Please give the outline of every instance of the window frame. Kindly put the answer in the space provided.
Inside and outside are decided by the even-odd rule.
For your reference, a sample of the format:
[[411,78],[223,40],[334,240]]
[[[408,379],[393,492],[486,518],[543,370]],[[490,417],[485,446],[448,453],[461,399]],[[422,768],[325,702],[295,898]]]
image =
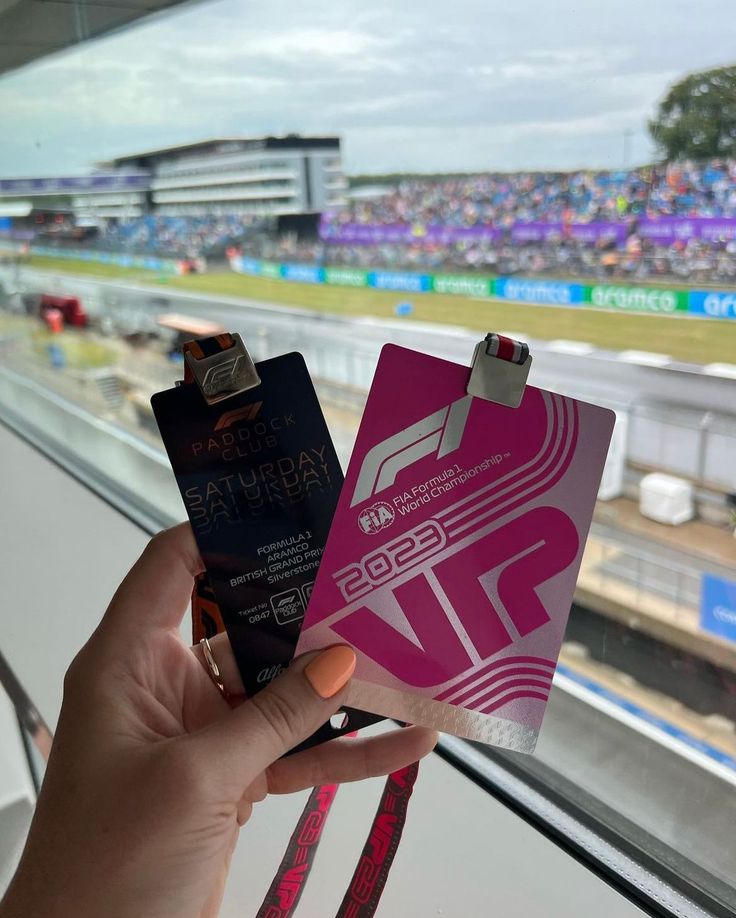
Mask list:
[[517,757],[493,747],[481,746],[443,733],[435,751],[460,771],[648,914],[670,918],[706,918],[731,918],[735,914],[736,890],[685,858],[689,873],[700,878],[698,883],[687,879],[665,860],[677,860],[677,852],[532,756]]

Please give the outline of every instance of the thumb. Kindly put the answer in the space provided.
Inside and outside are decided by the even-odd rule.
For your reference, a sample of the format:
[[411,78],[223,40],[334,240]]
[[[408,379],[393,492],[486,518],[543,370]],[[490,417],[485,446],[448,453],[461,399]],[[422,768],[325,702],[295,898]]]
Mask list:
[[289,750],[310,736],[339,709],[344,699],[346,686],[355,669],[356,657],[353,649],[344,645],[335,645],[317,653],[306,654],[295,660],[288,669],[261,691],[220,720],[193,737],[194,742],[201,742],[224,770],[225,779],[234,778],[241,787],[248,785],[265,769]]

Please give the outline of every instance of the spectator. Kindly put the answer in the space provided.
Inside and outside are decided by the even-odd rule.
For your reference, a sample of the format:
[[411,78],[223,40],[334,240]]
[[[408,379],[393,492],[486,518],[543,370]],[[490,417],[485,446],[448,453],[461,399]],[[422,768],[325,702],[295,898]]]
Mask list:
[[[253,256],[272,260],[433,271],[475,271],[487,273],[637,279],[672,277],[697,281],[732,281],[736,275],[736,237],[726,231],[713,239],[665,242],[647,236],[641,221],[667,217],[723,219],[736,218],[736,160],[718,159],[699,164],[688,162],[661,164],[632,170],[464,175],[446,179],[413,178],[400,181],[383,196],[357,199],[323,219],[323,240],[302,241],[293,235],[276,235],[274,221],[245,214],[215,214],[208,216],[148,216],[128,221],[109,221],[97,238],[85,242],[92,248],[192,259],[202,256],[228,257],[235,248]],[[359,243],[341,241],[341,228],[350,227],[376,228],[376,238]],[[459,233],[467,228],[481,229],[480,233]],[[388,235],[407,241],[385,241]],[[611,223],[610,233],[599,224]]]

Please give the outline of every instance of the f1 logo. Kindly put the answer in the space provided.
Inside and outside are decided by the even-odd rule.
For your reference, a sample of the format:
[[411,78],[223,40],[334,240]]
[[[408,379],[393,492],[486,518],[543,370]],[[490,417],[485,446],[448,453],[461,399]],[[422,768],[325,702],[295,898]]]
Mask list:
[[241,420],[246,421],[254,420],[258,414],[263,403],[257,402],[245,406],[241,408],[226,412],[220,416],[214,427],[214,430],[220,430],[228,427]]
[[358,477],[350,506],[354,506],[389,487],[394,483],[399,472],[423,458],[433,454],[439,459],[449,454],[460,446],[473,397],[468,395],[461,398],[375,445],[366,453]]
[[241,354],[223,361],[208,369],[201,383],[203,392],[209,395],[216,394],[222,386],[236,379],[239,372],[241,362],[246,358]]

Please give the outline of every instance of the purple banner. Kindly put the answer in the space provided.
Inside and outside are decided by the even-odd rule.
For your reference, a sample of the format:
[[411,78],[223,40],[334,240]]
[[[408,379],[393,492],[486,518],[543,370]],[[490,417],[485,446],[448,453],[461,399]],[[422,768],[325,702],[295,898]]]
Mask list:
[[667,246],[679,241],[696,239],[712,242],[736,239],[736,218],[674,217],[643,218],[626,222],[594,222],[565,224],[561,222],[517,222],[506,228],[487,224],[462,227],[433,224],[426,225],[402,223],[382,224],[338,223],[325,216],[320,223],[320,237],[324,242],[341,245],[369,245],[393,243],[406,244],[454,244],[464,242],[501,241],[508,232],[514,242],[544,242],[554,239],[568,238],[595,245],[602,240],[614,240],[621,245],[633,231],[657,244]]
[[710,242],[728,240],[736,238],[736,218],[678,217],[662,217],[641,220],[639,226],[640,235],[662,245],[670,245],[677,241],[688,241],[692,239],[697,239]]
[[0,192],[7,194],[48,194],[87,191],[131,190],[146,190],[150,185],[150,175],[143,173],[109,173],[67,177],[12,179],[0,180]]
[[603,239],[613,239],[619,244],[627,238],[629,228],[627,224],[606,222],[575,223],[565,224],[561,222],[529,222],[512,224],[511,235],[512,240],[520,242],[543,242],[565,238],[570,238],[593,244],[597,243]]
[[[0,218],[0,238],[22,241],[30,241],[35,237],[35,233],[32,229],[26,230],[17,230],[2,226],[2,221]],[[8,218],[7,219],[12,220],[12,218]]]
[[489,225],[462,227],[440,225],[391,224],[369,224],[351,223],[337,224],[323,219],[320,225],[320,236],[323,241],[338,244],[373,244],[400,243],[404,244],[421,243],[451,244],[466,240],[475,241],[483,239],[500,240],[503,236],[503,229]]

